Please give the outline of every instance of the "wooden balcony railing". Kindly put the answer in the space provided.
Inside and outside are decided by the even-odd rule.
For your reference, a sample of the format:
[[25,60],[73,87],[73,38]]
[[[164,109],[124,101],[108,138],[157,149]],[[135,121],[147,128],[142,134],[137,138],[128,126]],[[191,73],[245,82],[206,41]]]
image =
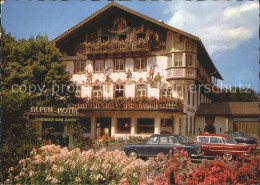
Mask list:
[[99,99],[93,98],[95,99],[88,99],[83,103],[75,105],[78,109],[80,112],[80,110],[91,111],[182,111],[183,105],[183,104],[182,100],[173,98],[163,98],[159,99],[153,98],[125,98],[107,99],[103,98]]
[[135,51],[149,52],[153,50],[162,50],[166,48],[166,42],[162,41],[157,44],[153,44],[153,45],[148,41],[150,40],[143,39],[139,39],[134,41],[122,40],[116,40],[101,42],[102,41],[94,42],[85,42],[79,45],[78,52],[88,54],[99,54],[116,53],[121,52],[119,53],[130,52],[137,52]]

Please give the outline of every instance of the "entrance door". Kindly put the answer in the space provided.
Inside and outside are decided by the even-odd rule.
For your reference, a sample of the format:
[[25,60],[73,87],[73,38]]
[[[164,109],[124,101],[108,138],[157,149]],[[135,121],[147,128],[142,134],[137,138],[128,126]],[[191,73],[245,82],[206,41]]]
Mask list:
[[96,124],[98,129],[98,125],[100,129],[100,136],[111,136],[111,117],[103,117],[99,118],[96,118]]

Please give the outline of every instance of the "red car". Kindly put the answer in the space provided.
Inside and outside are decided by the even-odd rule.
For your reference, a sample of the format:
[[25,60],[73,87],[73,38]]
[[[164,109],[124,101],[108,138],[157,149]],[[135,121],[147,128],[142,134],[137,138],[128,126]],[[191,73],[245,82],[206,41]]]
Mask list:
[[252,151],[252,150],[251,146],[246,144],[238,143],[231,137],[226,135],[220,134],[201,134],[197,136],[195,143],[197,143],[202,146],[205,156],[217,156],[215,155],[223,156],[223,158],[227,160],[231,160],[232,158],[237,156],[241,154],[245,155],[249,155]]

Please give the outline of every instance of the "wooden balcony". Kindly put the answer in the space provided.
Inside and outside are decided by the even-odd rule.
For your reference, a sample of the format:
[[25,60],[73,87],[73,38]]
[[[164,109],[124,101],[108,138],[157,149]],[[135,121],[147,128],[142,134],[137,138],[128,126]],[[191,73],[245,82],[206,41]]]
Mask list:
[[177,112],[178,111],[182,111],[183,105],[183,104],[182,100],[173,98],[158,99],[154,98],[126,98],[108,99],[102,98],[100,99],[89,99],[85,100],[85,102],[80,104],[74,105],[80,111],[173,111]]
[[134,53],[136,52],[149,53],[154,50],[162,50],[166,48],[166,42],[162,41],[155,45],[153,45],[147,40],[143,39],[139,39],[139,40],[132,41],[124,40],[117,40],[101,42],[101,41],[89,43],[84,43],[80,45],[78,49],[80,53],[84,53],[88,55],[108,54],[119,53]]

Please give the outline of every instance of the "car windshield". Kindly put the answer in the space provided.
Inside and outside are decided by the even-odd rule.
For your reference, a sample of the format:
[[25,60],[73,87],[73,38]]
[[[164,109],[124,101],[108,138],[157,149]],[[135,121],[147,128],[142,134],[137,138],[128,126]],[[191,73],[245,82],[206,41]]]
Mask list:
[[183,142],[187,143],[188,141],[186,137],[182,136],[178,136],[178,139],[182,142]]
[[232,144],[236,144],[237,142],[232,138],[225,138],[225,143]]

